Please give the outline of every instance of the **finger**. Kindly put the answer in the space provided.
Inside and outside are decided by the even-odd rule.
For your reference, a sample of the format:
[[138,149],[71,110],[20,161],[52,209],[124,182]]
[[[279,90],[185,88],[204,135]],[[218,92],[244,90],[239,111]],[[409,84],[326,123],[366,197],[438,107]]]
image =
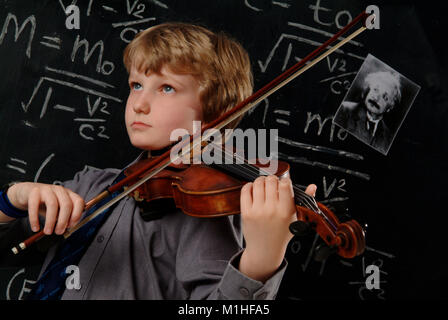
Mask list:
[[265,179],[267,179],[263,176],[260,176],[254,181],[253,186],[253,192],[252,190],[253,198],[253,202],[256,203],[264,203],[265,201]]
[[50,190],[44,192],[42,196],[43,201],[45,204],[46,208],[44,233],[48,235],[52,234],[53,232],[54,227],[57,220],[59,208],[58,201],[56,195]]
[[33,231],[33,232],[37,232],[40,228],[39,223],[39,214],[40,196],[38,190],[39,189],[32,189],[30,193],[28,200],[28,212],[30,224]]
[[58,202],[59,210],[56,227],[54,232],[59,235],[64,233],[69,221],[72,212],[73,206],[71,199],[67,193],[67,191],[62,187],[55,187],[54,191],[56,195]]
[[265,178],[265,189],[266,195],[265,193],[266,200],[267,202],[276,203],[277,203],[278,199],[279,199],[278,194],[279,193],[278,186],[279,182],[278,177],[274,175],[271,175]]
[[241,208],[240,209],[242,213],[248,212],[249,209],[251,209],[253,201],[252,195],[252,191],[253,183],[247,183],[242,187],[240,197],[240,204]]
[[70,220],[68,226],[70,228],[74,226],[79,222],[85,207],[85,204],[83,199],[77,194],[73,192],[69,191],[69,195],[72,200],[73,206],[73,208]]
[[280,180],[279,185],[279,199],[280,203],[287,203],[292,201],[294,197],[294,195],[292,187],[292,183],[290,178],[284,178]]
[[311,184],[309,185],[308,185],[305,191],[306,194],[307,192],[307,194],[312,196],[315,197],[317,189],[317,186],[315,184]]

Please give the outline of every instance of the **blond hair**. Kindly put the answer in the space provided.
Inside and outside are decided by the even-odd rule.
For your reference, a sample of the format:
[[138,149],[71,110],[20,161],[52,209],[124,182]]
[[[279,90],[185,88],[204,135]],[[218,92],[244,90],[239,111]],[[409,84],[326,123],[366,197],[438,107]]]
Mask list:
[[[139,72],[150,73],[159,73],[163,66],[168,67],[170,71],[180,74],[189,74],[195,77],[200,85],[200,100],[202,104],[202,120],[206,123],[211,122],[225,112],[245,99],[252,94],[253,86],[253,79],[249,57],[245,49],[236,41],[223,33],[214,33],[204,27],[183,23],[164,23],[149,28],[137,34],[124,50],[123,61],[128,73],[134,66]],[[234,128],[241,119],[241,117],[228,125],[226,128]]]

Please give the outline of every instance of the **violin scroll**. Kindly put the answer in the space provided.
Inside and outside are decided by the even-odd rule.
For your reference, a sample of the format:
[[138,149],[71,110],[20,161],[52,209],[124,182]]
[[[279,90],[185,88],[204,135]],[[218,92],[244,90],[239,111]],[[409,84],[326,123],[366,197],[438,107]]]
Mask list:
[[344,258],[353,258],[362,254],[365,249],[365,234],[363,229],[356,220],[351,220],[341,223],[334,214],[334,213],[321,203],[317,203],[320,213],[304,207],[297,205],[297,217],[300,222],[298,225],[299,230],[303,230],[303,226],[309,226],[317,232],[329,248],[331,252],[335,252],[340,256]]

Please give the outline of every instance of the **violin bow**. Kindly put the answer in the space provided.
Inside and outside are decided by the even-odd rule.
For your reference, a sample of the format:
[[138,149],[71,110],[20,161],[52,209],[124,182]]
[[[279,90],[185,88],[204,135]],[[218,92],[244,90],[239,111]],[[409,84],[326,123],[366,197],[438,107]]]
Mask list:
[[[229,110],[213,121],[202,127],[200,131],[191,135],[187,139],[183,139],[169,150],[154,159],[128,177],[113,185],[86,203],[84,211],[88,210],[111,194],[128,185],[126,189],[118,195],[86,217],[76,225],[68,230],[62,235],[67,238],[76,231],[104,211],[128,195],[172,163],[189,154],[191,150],[200,145],[211,137],[212,133],[210,131],[207,136],[207,130],[213,128],[219,130],[251,109],[278,90],[353,39],[367,29],[365,25],[367,18],[370,16],[375,19],[374,15],[369,15],[364,11],[357,16],[353,20],[324,43],[294,65],[281,74],[250,96]],[[24,250],[36,241],[45,236],[43,229],[22,242],[17,246],[11,249],[14,254],[18,254],[20,250]],[[361,27],[339,42],[323,53],[319,57],[318,55],[332,44],[355,25],[360,22],[364,23]],[[171,150],[174,148],[178,150],[182,150],[182,154],[177,153],[173,158]],[[143,175],[139,181],[137,178]]]

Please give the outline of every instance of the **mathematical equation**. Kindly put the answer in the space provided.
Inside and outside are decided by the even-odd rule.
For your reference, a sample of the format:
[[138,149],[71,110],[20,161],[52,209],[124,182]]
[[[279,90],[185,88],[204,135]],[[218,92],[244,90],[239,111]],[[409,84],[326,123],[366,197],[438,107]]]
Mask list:
[[[123,100],[114,94],[117,90],[116,85],[100,79],[112,75],[116,69],[116,63],[105,59],[105,55],[113,50],[107,48],[104,40],[89,40],[78,34],[73,38],[62,25],[53,25],[59,32],[55,31],[50,34],[38,34],[39,24],[34,14],[21,20],[14,12],[8,12],[3,23],[0,19],[1,32],[0,37],[0,46],[7,46],[11,50],[17,48],[11,44],[26,41],[26,49],[24,53],[28,59],[33,59],[34,48],[39,45],[49,50],[57,51],[56,56],[64,56],[68,48],[67,61],[63,61],[64,68],[54,65],[43,65],[40,77],[34,85],[32,92],[28,95],[24,93],[20,105],[23,115],[22,125],[34,128],[39,127],[39,121],[44,119],[50,112],[64,113],[73,117],[73,123],[81,138],[90,141],[97,139],[111,139],[107,132],[108,117],[110,113],[110,108],[113,103],[123,104]],[[127,16],[134,18],[124,21],[118,21],[111,23],[112,30],[119,30],[119,39],[126,44],[140,31],[148,27],[148,23],[154,23],[156,17],[144,17],[147,8],[145,4],[138,0],[132,1],[128,0],[120,4],[126,8],[113,8],[104,0],[102,5],[98,1],[90,0],[85,9],[81,11],[85,17],[89,17],[94,9],[117,14],[121,11],[125,11]],[[92,65],[96,75],[86,74],[71,71],[73,63],[78,63],[90,70]],[[85,105],[71,105],[69,101],[75,100],[80,93]],[[59,0],[60,9],[57,13],[63,17],[67,5]],[[71,99],[67,101],[67,91],[58,96],[56,92],[62,88],[68,88]],[[151,1],[154,5],[168,9],[162,1]],[[73,0],[70,5],[76,5],[78,1]],[[49,52],[44,56],[55,56]],[[114,47],[118,44],[112,43]]]

